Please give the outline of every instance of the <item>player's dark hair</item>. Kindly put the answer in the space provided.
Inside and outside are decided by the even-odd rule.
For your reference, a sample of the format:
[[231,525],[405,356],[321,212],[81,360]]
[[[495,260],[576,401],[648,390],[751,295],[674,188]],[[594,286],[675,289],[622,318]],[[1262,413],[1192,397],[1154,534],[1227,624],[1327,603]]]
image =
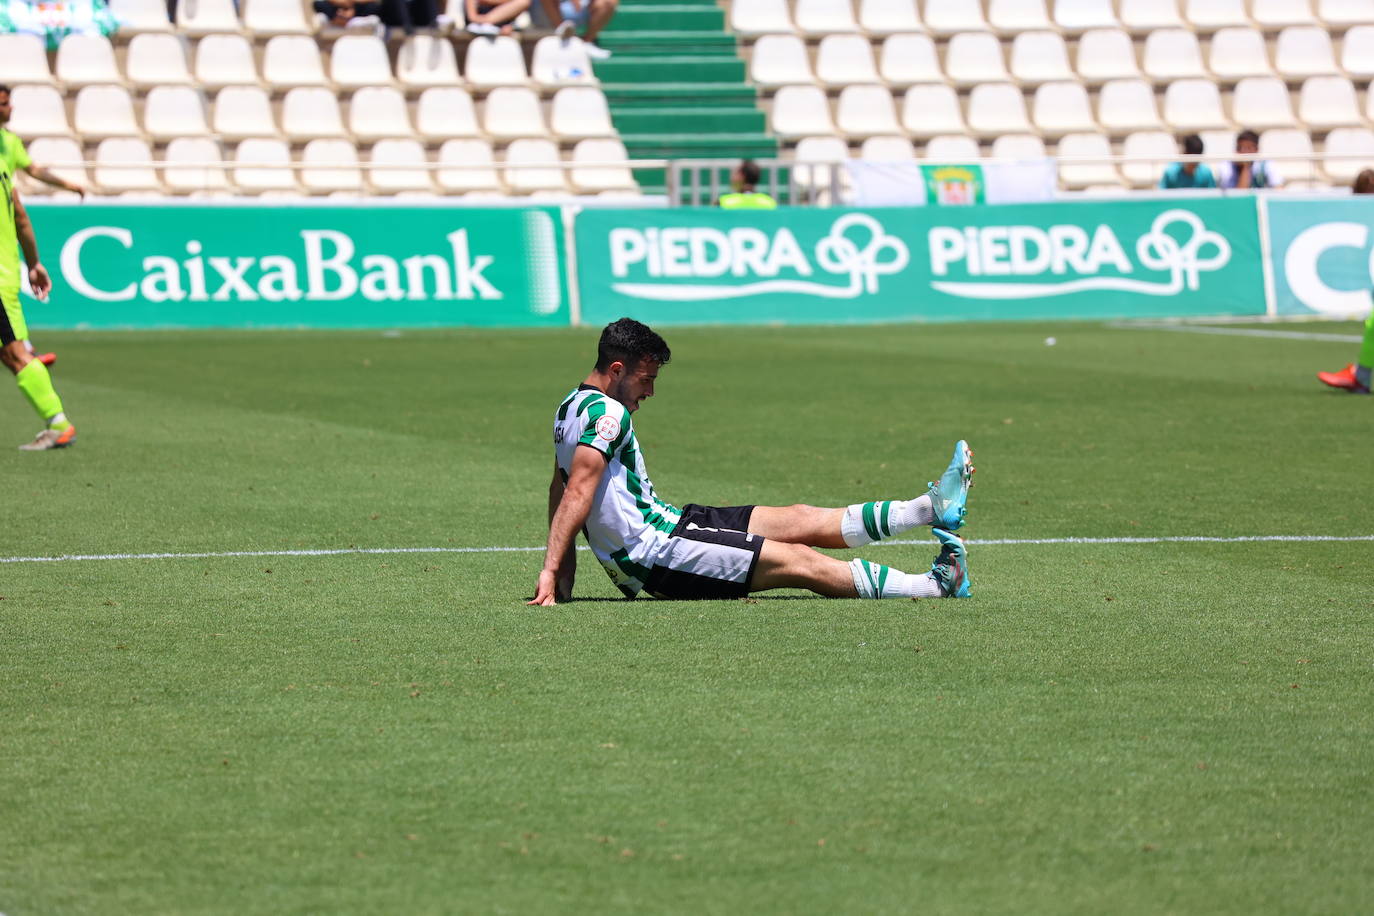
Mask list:
[[1353,192],[1357,194],[1367,194],[1374,193],[1374,169],[1365,169],[1358,174],[1353,185]]
[[597,371],[605,372],[613,362],[621,362],[628,368],[634,368],[647,359],[662,365],[670,360],[671,352],[663,338],[646,325],[630,318],[626,317],[609,324],[603,329],[598,345],[598,359],[595,367]]
[[741,162],[739,168],[741,179],[744,185],[751,187],[756,186],[760,180],[761,170],[757,163],[750,159],[746,159]]
[[1254,143],[1257,147],[1260,139],[1258,133],[1253,130],[1247,129],[1242,131],[1238,134],[1236,142],[1238,149],[1241,142],[1248,141]]
[[1198,134],[1190,134],[1182,137],[1182,146],[1184,154],[1189,155],[1199,155],[1203,153],[1204,145],[1202,140]]
[[5,84],[0,84],[0,94],[11,94],[12,92],[11,87]]

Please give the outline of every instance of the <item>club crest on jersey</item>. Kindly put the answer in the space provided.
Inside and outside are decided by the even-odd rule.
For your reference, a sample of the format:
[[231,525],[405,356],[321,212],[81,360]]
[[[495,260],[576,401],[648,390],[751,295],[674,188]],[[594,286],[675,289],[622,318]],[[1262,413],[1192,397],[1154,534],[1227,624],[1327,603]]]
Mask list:
[[610,441],[614,440],[620,433],[620,425],[617,419],[608,415],[600,417],[596,424],[596,430],[599,437],[605,440]]

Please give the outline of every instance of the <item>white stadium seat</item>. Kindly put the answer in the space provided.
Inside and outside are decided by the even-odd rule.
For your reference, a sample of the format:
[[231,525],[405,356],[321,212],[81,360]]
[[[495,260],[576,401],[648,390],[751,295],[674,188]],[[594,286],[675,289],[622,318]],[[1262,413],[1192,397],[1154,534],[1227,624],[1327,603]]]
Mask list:
[[362,175],[355,146],[350,141],[333,139],[316,139],[308,142],[302,151],[300,165],[300,183],[309,191],[316,193],[339,191],[356,191],[362,188]]
[[787,86],[778,90],[773,100],[772,121],[772,131],[781,137],[788,138],[822,135],[833,135],[835,131],[825,93],[821,89],[811,86]]
[[607,99],[601,89],[591,86],[579,86],[559,89],[552,99],[549,120],[551,129],[558,138],[577,139],[613,137],[619,136],[612,123]]
[[1204,147],[1203,155],[1213,161],[1213,169],[1221,162],[1230,159],[1235,150],[1237,131],[1230,129],[1204,129],[1197,132],[1203,141]]
[[1185,79],[1172,82],[1166,88],[1164,98],[1164,119],[1173,129],[1191,131],[1229,128],[1229,123],[1223,111],[1220,94],[1216,83],[1207,79]]
[[1097,131],[1097,125],[1094,121],[1088,95],[1083,86],[1075,82],[1054,82],[1043,84],[1036,89],[1033,102],[1033,121],[1038,131],[1044,136],[1051,137],[1069,133]]
[[405,39],[398,53],[396,68],[396,74],[401,84],[409,88],[420,89],[439,86],[457,86],[462,84],[455,51],[452,42],[434,35],[418,33]]
[[966,32],[954,35],[949,40],[946,51],[946,75],[958,86],[973,86],[983,83],[1008,81],[1010,76],[1005,67],[1001,43],[994,34],[987,32]]
[[1066,188],[1079,189],[1094,186],[1120,185],[1121,178],[1115,165],[1108,162],[1071,162],[1062,160],[1078,157],[1110,157],[1112,153],[1108,137],[1093,133],[1077,133],[1063,136],[1058,143],[1056,154],[1061,160],[1058,167],[1060,179]]
[[116,61],[113,46],[107,38],[99,35],[71,34],[62,40],[57,52],[55,68],[56,78],[69,89],[92,85],[119,85],[125,83]]
[[170,85],[189,86],[194,84],[189,67],[186,43],[180,36],[160,33],[145,33],[133,36],[127,48],[126,71],[129,81],[137,87],[144,89]]
[[770,88],[788,85],[811,84],[815,82],[805,43],[798,35],[764,35],[754,44],[750,64],[750,78],[758,86]]
[[989,0],[988,9],[988,20],[991,27],[1000,34],[1014,36],[1025,32],[1039,30],[1052,30],[1054,26],[1049,17],[1044,0]]
[[1272,161],[1278,174],[1287,182],[1300,181],[1312,182],[1320,180],[1321,176],[1316,164],[1312,159],[1313,149],[1311,137],[1307,130],[1291,129],[1267,129],[1260,134],[1259,153]]
[[991,28],[984,17],[982,3],[978,0],[926,0],[924,22],[929,30],[940,35],[948,35],[968,31],[982,31]]
[[44,41],[36,35],[24,34],[0,34],[0,61],[4,61],[3,78],[7,84],[12,86],[24,84],[52,85],[55,81],[48,62]]
[[1236,85],[1232,101],[1232,120],[1239,125],[1257,130],[1297,126],[1287,88],[1281,80],[1271,77],[1253,77],[1240,80]]
[[882,80],[895,87],[905,87],[921,83],[943,83],[945,79],[940,64],[934,41],[930,36],[923,34],[904,33],[891,35],[884,40],[880,57],[879,71]]
[[930,138],[923,151],[923,158],[937,162],[960,163],[980,158],[981,154],[978,142],[974,139],[965,135],[941,135]]
[[459,165],[467,167],[442,169],[437,172],[436,179],[442,190],[454,192],[499,190],[501,186],[495,167],[490,167],[494,161],[491,143],[484,139],[449,139],[440,146],[438,160],[440,164]]
[[871,161],[907,161],[915,158],[915,149],[912,141],[903,136],[878,136],[866,138],[861,146],[858,158]]
[[413,169],[369,169],[367,176],[370,186],[380,193],[396,193],[406,191],[432,191],[434,186],[429,171],[422,167],[427,163],[424,147],[418,141],[406,139],[384,139],[378,141],[371,150],[369,160],[372,164],[394,166],[409,165],[420,166]]
[[486,134],[496,138],[544,137],[548,133],[538,95],[532,89],[516,87],[499,87],[492,90],[487,97],[484,108],[483,123]]
[[750,0],[730,4],[730,29],[740,36],[751,37],[771,34],[795,32],[795,28],[792,21],[787,0]]
[[922,31],[923,27],[918,13],[916,0],[860,0],[859,9],[859,25],[869,35],[881,36]]
[[349,106],[348,129],[350,134],[359,139],[366,140],[382,138],[410,138],[415,133],[410,123],[405,97],[401,92],[388,86],[372,86],[358,89],[352,96]]
[[816,61],[816,75],[822,84],[829,87],[840,87],[864,83],[875,84],[881,82],[874,60],[872,45],[867,37],[858,35],[838,34],[824,37],[819,43]]
[[844,188],[848,183],[847,172],[839,165],[850,158],[847,144],[843,140],[833,137],[811,137],[800,140],[794,152],[793,181],[801,188],[818,204],[835,203],[830,190],[835,187]]
[[270,38],[264,48],[262,67],[263,80],[270,86],[280,89],[295,87],[321,87],[329,84],[324,72],[317,42],[313,37],[285,35]]
[[1318,18],[1330,27],[1337,28],[1367,23],[1374,23],[1374,0],[1318,0],[1317,9]]
[[420,136],[429,140],[480,136],[481,132],[472,98],[466,90],[459,88],[429,88],[421,93],[416,110],[416,128]]
[[282,101],[281,110],[282,130],[288,138],[299,140],[318,138],[333,138],[346,136],[338,102],[332,90],[312,87],[299,87],[288,90]]
[[858,32],[858,26],[854,18],[850,0],[794,0],[793,16],[795,25],[800,32],[809,36],[820,37],[827,35]]
[[90,185],[90,178],[83,164],[85,158],[81,145],[74,140],[67,137],[40,137],[27,144],[28,152],[32,161],[39,164],[63,179],[83,186]]
[[1193,31],[1181,29],[1166,29],[1151,32],[1145,41],[1142,68],[1146,76],[1158,83],[1179,79],[1204,78],[1208,75],[1203,63],[1200,45]]
[[254,35],[265,37],[277,35],[309,35],[315,32],[313,17],[307,20],[304,5],[292,0],[243,0],[242,17],[243,26]]
[[961,112],[958,96],[953,88],[943,85],[930,84],[911,86],[904,95],[902,109],[902,123],[907,132],[916,137],[929,137],[941,134],[964,133],[967,128]]
[[1131,186],[1138,188],[1156,187],[1165,167],[1175,160],[1179,152],[1177,141],[1173,135],[1160,131],[1134,132],[1125,138],[1122,149],[1123,157],[1152,157],[1147,161],[1121,163],[1121,172]]
[[1337,127],[1347,127],[1362,126],[1363,122],[1360,113],[1354,84],[1345,76],[1319,76],[1305,80],[1300,91],[1298,109],[1298,119],[1305,125],[1317,131]]
[[213,132],[225,138],[236,139],[275,137],[278,133],[269,97],[265,91],[255,86],[231,86],[220,90],[214,101],[212,120]]
[[130,35],[172,31],[172,25],[168,18],[168,7],[165,0],[109,0],[110,11],[120,23],[119,34]]
[[1342,70],[1353,77],[1374,77],[1374,25],[1359,25],[1349,29],[1343,38],[1340,62]]
[[[1369,162],[1374,162],[1374,132],[1366,128],[1339,128],[1331,130],[1326,136],[1324,144],[1324,153],[1350,155],[1355,158],[1328,159],[1323,162],[1323,169],[1328,178],[1334,182],[1345,184],[1351,182],[1362,169],[1369,167]],[[33,155],[37,162],[37,153]]]
[[1312,10],[1310,0],[1251,0],[1251,17],[1262,27],[1271,29],[1292,26],[1315,25],[1316,19]]
[[373,35],[345,35],[334,43],[330,57],[330,80],[340,88],[354,88],[391,85],[393,81],[390,62],[386,48],[381,39]]
[[203,87],[212,88],[227,86],[258,85],[259,81],[251,45],[242,35],[209,35],[199,40],[196,45],[195,56],[195,78]]
[[1116,29],[1100,29],[1084,32],[1079,39],[1077,54],[1077,71],[1080,78],[1092,85],[1120,79],[1137,79],[1142,75],[1136,60],[1133,42],[1126,32]]
[[169,140],[180,136],[191,137],[204,137],[210,134],[205,99],[200,91],[187,86],[162,86],[151,89],[144,100],[143,123],[145,132],[155,140]]
[[638,192],[638,186],[628,165],[609,165],[609,163],[628,163],[628,156],[625,146],[618,138],[596,138],[579,141],[573,148],[571,159],[573,163],[603,163],[599,165],[574,166],[569,173],[569,179],[575,191],[585,194],[622,190]]
[[1019,88],[1011,84],[987,83],[973,87],[969,97],[968,124],[973,133],[980,136],[991,137],[1008,133],[1033,133],[1034,129],[1028,119],[1024,98]]
[[74,125],[77,133],[88,139],[108,137],[137,137],[141,133],[135,117],[132,99],[127,90],[118,86],[87,86],[77,93],[74,109]]
[[1067,47],[1063,39],[1058,33],[1049,31],[1027,31],[1019,34],[1013,39],[1010,60],[1010,70],[1013,78],[1023,84],[1035,84],[1063,80],[1075,80],[1076,76],[1069,63]]
[[1231,26],[1247,26],[1252,25],[1245,11],[1244,0],[1184,0],[1184,17],[1191,26],[1199,31],[1210,32],[1220,28]]
[[243,28],[236,13],[234,0],[182,0],[177,4],[176,16],[178,30],[189,35],[198,36],[222,32],[239,32]]
[[1212,37],[1208,61],[1209,67],[1213,74],[1225,81],[1233,81],[1247,77],[1273,75],[1273,70],[1270,65],[1263,35],[1256,28],[1226,27],[1218,30]]
[[505,161],[507,165],[518,164],[547,164],[549,168],[505,168],[505,182],[514,192],[556,191],[565,192],[569,189],[563,169],[557,167],[561,161],[557,145],[552,140],[538,139],[520,139],[512,142],[506,149]]
[[853,138],[898,134],[901,130],[891,93],[884,85],[858,85],[846,86],[840,93],[836,113],[836,123],[840,133]]
[[1016,161],[1023,161],[1044,159],[1046,152],[1044,143],[1039,136],[1018,134],[1007,134],[994,139],[991,149],[991,155],[995,158]]
[[525,67],[524,57],[518,40],[509,36],[474,39],[469,43],[465,58],[464,73],[466,79],[473,87],[525,86],[530,82]]
[[[180,137],[172,140],[167,146],[163,159],[167,166],[163,170],[163,181],[168,189],[177,192],[224,190],[229,187],[227,170],[215,166],[223,164],[223,153],[217,141],[205,137]],[[171,167],[190,164],[205,166],[200,168]]]
[[1116,28],[1121,26],[1114,12],[1111,0],[1054,0],[1054,21],[1057,26],[1067,32],[1074,33],[1097,28]]
[[1279,34],[1276,42],[1275,65],[1278,73],[1293,80],[1320,75],[1332,75],[1338,72],[1334,52],[1329,34],[1320,26],[1284,28]]
[[593,66],[587,54],[585,43],[580,41],[564,41],[556,36],[545,36],[535,43],[530,69],[533,82],[542,88],[550,89],[571,85],[595,85],[599,82],[595,76]]
[[297,190],[297,185],[291,167],[291,156],[289,146],[282,140],[257,138],[244,140],[237,145],[234,157],[235,163],[251,166],[272,166],[254,168],[250,167],[235,169],[233,173],[234,184],[241,190],[252,192],[271,190]]
[[103,189],[114,192],[133,190],[162,190],[154,169],[152,153],[147,143],[141,139],[130,137],[103,139],[96,148],[94,176],[96,184]]
[[1098,122],[1111,133],[1158,129],[1164,126],[1160,117],[1153,88],[1143,80],[1128,79],[1110,81],[1102,85],[1098,97]]
[[1180,28],[1185,26],[1177,4],[1177,0],[1120,0],[1120,17],[1122,26],[1133,34],[1142,35],[1159,28]]

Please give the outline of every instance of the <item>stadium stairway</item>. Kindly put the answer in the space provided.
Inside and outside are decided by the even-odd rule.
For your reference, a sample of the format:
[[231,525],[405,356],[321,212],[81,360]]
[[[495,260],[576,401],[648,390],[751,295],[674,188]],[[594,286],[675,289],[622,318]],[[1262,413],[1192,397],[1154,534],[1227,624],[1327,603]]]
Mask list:
[[[774,158],[778,153],[778,143],[767,131],[765,114],[758,108],[755,88],[747,81],[745,64],[737,52],[736,39],[726,28],[724,11],[715,0],[622,0],[615,17],[600,37],[600,43],[614,55],[593,65],[609,103],[612,119],[631,158]],[[666,194],[666,169],[635,169],[635,176],[645,194]]]

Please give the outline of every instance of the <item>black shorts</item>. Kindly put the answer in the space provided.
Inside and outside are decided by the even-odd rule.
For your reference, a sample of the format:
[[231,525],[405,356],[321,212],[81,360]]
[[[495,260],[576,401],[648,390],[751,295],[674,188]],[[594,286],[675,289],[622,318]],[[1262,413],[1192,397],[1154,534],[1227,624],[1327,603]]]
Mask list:
[[645,592],[657,598],[676,600],[733,599],[747,596],[764,540],[763,536],[746,532],[754,506],[712,507],[690,504],[683,507],[680,521],[671,533],[668,544],[651,570],[645,584]]

